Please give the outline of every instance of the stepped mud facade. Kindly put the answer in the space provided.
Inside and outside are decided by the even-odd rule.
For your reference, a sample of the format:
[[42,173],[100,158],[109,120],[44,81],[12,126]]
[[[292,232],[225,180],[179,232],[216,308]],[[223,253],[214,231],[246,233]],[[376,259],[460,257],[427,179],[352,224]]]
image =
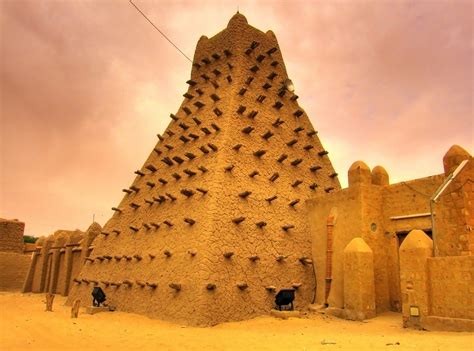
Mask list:
[[313,302],[315,285],[310,236],[305,201],[316,194],[323,196],[340,188],[337,176],[315,130],[304,111],[298,104],[296,95],[284,84],[288,77],[275,35],[270,31],[264,33],[250,26],[244,16],[236,14],[230,21],[226,29],[211,38],[202,37],[197,44],[189,86],[183,103],[146,161],[131,186],[124,190],[126,194],[94,243],[94,249],[71,291],[69,302],[77,298],[89,300],[92,287],[97,284],[103,288],[111,303],[121,310],[145,314],[167,320],[197,325],[210,325],[225,321],[240,320],[267,313],[274,305],[274,295],[280,288],[296,288],[296,308],[301,308]]

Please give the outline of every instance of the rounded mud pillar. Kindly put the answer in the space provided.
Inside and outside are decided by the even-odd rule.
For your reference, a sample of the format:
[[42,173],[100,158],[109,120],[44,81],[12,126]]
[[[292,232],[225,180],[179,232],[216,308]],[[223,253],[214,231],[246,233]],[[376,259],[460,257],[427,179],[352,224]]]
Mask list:
[[400,281],[402,297],[402,305],[403,327],[414,327],[422,330],[423,321],[428,315],[429,309],[428,272],[428,263],[427,258],[432,257],[433,241],[421,230],[412,230],[405,239],[399,249],[400,263]]
[[370,170],[368,166],[362,161],[355,161],[351,166],[348,171],[348,183],[350,187],[360,184],[371,184],[372,175]]
[[389,176],[387,172],[384,167],[380,166],[377,166],[373,168],[372,173],[372,184],[375,185],[380,185],[382,186],[389,185]]
[[375,317],[376,313],[375,302],[375,288],[374,275],[373,252],[361,237],[353,239],[344,249],[344,305],[346,318],[354,320],[363,320],[369,318]]

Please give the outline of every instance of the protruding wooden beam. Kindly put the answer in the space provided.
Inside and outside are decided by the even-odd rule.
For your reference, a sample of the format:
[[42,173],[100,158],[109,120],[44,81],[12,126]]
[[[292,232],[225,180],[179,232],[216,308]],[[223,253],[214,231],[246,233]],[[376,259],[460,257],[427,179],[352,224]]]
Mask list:
[[166,133],[171,137],[175,135],[175,133],[171,130],[167,130]]
[[224,168],[225,172],[231,172],[234,168],[235,166],[232,164],[229,165],[225,167]]
[[262,138],[266,140],[270,139],[270,138],[275,134],[270,131],[267,131],[266,133],[262,135]]
[[234,218],[232,221],[233,223],[238,224],[239,224],[245,220],[245,217],[236,217],[238,218]]
[[259,172],[255,170],[253,171],[249,174],[249,177],[253,178],[254,177],[260,174],[259,173]]
[[166,148],[170,151],[174,149],[174,146],[173,146],[169,144],[166,144],[164,145],[165,147]]
[[144,202],[150,205],[154,204],[153,203],[153,201],[148,199],[145,199]]
[[293,207],[300,202],[300,199],[296,199],[292,201],[289,203],[289,206]]
[[124,189],[126,188],[122,189],[122,191],[128,194],[131,194],[133,192],[129,189]]
[[279,74],[274,73],[276,72],[271,72],[267,77],[267,79],[272,80]]
[[261,222],[258,222],[257,221],[256,226],[261,229],[267,225],[268,224],[264,221],[259,221]]
[[182,171],[190,177],[195,176],[197,173],[189,169],[184,169],[186,170]]
[[184,143],[186,143],[190,141],[190,139],[183,135],[182,135],[178,138]]
[[292,283],[292,287],[296,290],[298,290],[302,285],[303,284],[298,282],[296,283]]
[[327,155],[329,152],[325,150],[318,152],[318,155],[321,156]]
[[246,93],[247,89],[243,87],[239,90],[238,95],[242,96]]
[[205,154],[208,154],[209,152],[209,150],[204,146],[200,146],[199,148],[201,151],[202,152]]
[[135,282],[138,286],[142,287],[142,288],[146,286],[145,282],[138,280],[135,281]]
[[229,57],[232,56],[232,52],[230,50],[226,49],[224,51],[225,56]]
[[268,179],[272,182],[276,181],[279,177],[279,173],[277,172],[276,172]]
[[273,61],[271,64],[272,67],[276,67],[279,63],[278,61]]
[[210,290],[215,290],[216,288],[216,284],[210,283],[209,282],[206,286],[206,289],[212,291]]
[[335,172],[331,174],[328,176],[331,178],[336,178],[338,175],[339,174]]
[[248,257],[251,262],[255,262],[261,258],[257,255],[252,255]]
[[212,134],[210,130],[206,127],[202,127],[201,130],[204,134],[208,135]]
[[146,230],[150,230],[151,228],[151,226],[147,223],[143,223],[143,225],[142,223],[143,227],[147,228],[146,229]]
[[324,189],[326,193],[329,193],[335,189],[334,187],[328,187]]
[[205,104],[200,101],[197,101],[193,104],[199,109],[205,106]]
[[239,151],[240,149],[243,145],[241,144],[238,144],[234,145],[232,149],[236,151]]
[[212,72],[216,77],[222,74],[221,70],[220,72],[217,68],[212,71]]
[[213,101],[216,102],[220,100],[220,98],[217,94],[213,93],[214,94],[210,94],[212,95],[210,96]]
[[140,229],[134,226],[129,226],[129,227],[132,231],[136,232],[140,231],[138,230]]
[[190,225],[191,226],[192,226],[197,222],[193,219],[189,218],[184,218],[184,222]]
[[280,125],[286,123],[278,117],[272,124],[273,127],[279,127]]
[[173,225],[173,223],[167,220],[166,219],[163,223],[167,225],[168,227],[172,227]]
[[303,111],[302,110],[298,110],[296,111],[292,114],[296,117],[301,117],[299,116],[303,115]]
[[134,209],[137,209],[141,207],[140,205],[134,202],[133,202],[128,205]]
[[169,193],[164,194],[172,201],[174,201],[178,199],[171,194]]
[[312,190],[314,190],[319,186],[315,183],[311,183],[313,184],[309,185],[309,188]]
[[196,190],[200,192],[204,195],[207,194],[208,190],[206,189],[200,188],[196,188]]
[[250,191],[245,191],[240,193],[239,192],[238,196],[245,199],[246,198],[253,193]]
[[278,198],[275,194],[274,196],[267,198],[265,200],[270,203]]
[[147,181],[146,184],[148,186],[151,188],[155,187],[156,184],[150,181]]
[[268,292],[272,293],[276,292],[277,288],[274,286],[268,286],[265,288]]
[[171,166],[173,165],[173,161],[168,157],[166,157],[161,160],[161,161],[166,164],[166,165]]
[[136,254],[132,257],[134,258],[138,261],[141,261],[142,260],[142,256],[137,254]]
[[208,143],[209,148],[215,152],[218,151],[218,147],[215,145],[211,143]]
[[165,185],[169,182],[167,180],[163,178],[159,178],[158,181],[164,185]]
[[294,139],[290,140],[290,141],[285,144],[290,147],[296,144],[298,141],[297,139]]
[[267,54],[270,55],[276,52],[277,50],[277,48],[275,47],[273,47],[267,51]]
[[148,255],[151,260],[156,258],[156,255],[151,253],[148,254]]
[[251,70],[249,71],[252,71],[254,73],[258,72],[260,68],[256,65],[255,65],[249,69]]
[[215,108],[213,111],[216,116],[219,117],[224,113],[218,108]]
[[161,155],[162,153],[162,151],[160,149],[156,148],[155,147],[153,151],[158,155]]
[[265,56],[263,55],[258,55],[256,59],[260,64],[265,58]]
[[186,252],[192,257],[196,256],[197,255],[197,251],[195,250],[193,250],[191,249]]
[[178,292],[182,289],[182,285],[178,283],[170,283],[169,286],[171,288]]
[[181,193],[182,194],[189,198],[190,196],[191,198],[194,194],[194,191],[190,189],[183,189],[180,191]]
[[271,106],[273,107],[278,110],[279,110],[283,107],[283,103],[279,102],[281,101],[276,101],[274,105]]
[[138,170],[137,169],[134,173],[140,176],[144,176],[146,174],[142,172],[143,171]]
[[122,257],[122,256],[115,255],[114,258],[116,261],[121,261]]
[[224,258],[229,259],[234,255],[234,252],[230,251],[223,253]]
[[102,231],[101,233],[100,231],[100,234],[105,236],[106,237],[111,233]]
[[160,225],[158,223],[154,222],[150,222],[150,225],[154,227],[155,229],[155,230],[160,228]]
[[322,167],[317,165],[313,165],[315,166],[312,166],[309,168],[311,172],[315,172],[320,169],[322,169]]
[[239,114],[243,114],[245,112],[246,108],[246,106],[240,105],[238,109],[237,108],[237,113]]
[[280,255],[276,257],[276,261],[281,263],[282,262],[286,260],[287,258],[287,256],[281,255]]
[[221,56],[217,53],[213,53],[212,56],[215,60],[219,60]]
[[196,124],[196,125],[200,125],[202,123],[199,118],[195,117],[192,118],[193,120]]
[[206,173],[208,170],[207,168],[201,165],[201,166],[198,167],[198,171],[199,169],[202,173]]
[[309,131],[307,134],[307,136],[311,137],[317,134],[317,131],[311,130],[313,131]]
[[307,151],[308,151],[314,148],[314,146],[309,144],[303,147],[303,149]]
[[160,141],[164,141],[164,137],[162,135],[158,134],[157,135],[157,136]]
[[296,159],[292,161],[291,164],[292,166],[296,166],[300,164],[300,163],[304,161],[301,159]]
[[166,257],[168,257],[168,258],[172,256],[172,252],[169,250],[164,250],[164,252],[163,252]]
[[266,96],[264,95],[259,95],[256,100],[258,102],[262,103],[266,98]]
[[116,234],[117,235],[118,235],[122,232],[119,230],[115,229],[111,231]]
[[127,285],[129,287],[130,287],[134,284],[133,283],[131,280],[127,279],[126,279],[122,281],[122,284]]
[[188,115],[192,114],[192,111],[187,107],[183,107],[183,111]]
[[188,80],[186,83],[191,86],[194,86],[198,83],[196,81],[192,80]]
[[265,90],[267,90],[273,86],[267,82],[261,87]]
[[248,288],[248,284],[244,282],[240,282],[236,284],[237,286],[240,290],[244,290]]
[[196,155],[190,152],[186,152],[185,155],[189,160],[191,160],[197,157],[196,156]]
[[295,133],[298,133],[304,130],[305,129],[301,126],[299,126],[293,130]]
[[212,122],[211,126],[215,131],[219,131],[221,130],[219,126],[217,124],[213,123]]
[[305,256],[303,256],[299,258],[299,262],[304,265],[312,264],[313,262],[313,260]]
[[304,182],[301,180],[296,180],[296,181],[292,183],[292,187],[296,188],[297,187]]
[[255,156],[259,158],[260,158],[264,155],[265,155],[267,151],[265,150],[263,150],[261,149],[256,151],[252,154]]
[[246,134],[250,134],[254,129],[254,127],[250,126],[248,126],[242,129],[242,133]]
[[193,99],[194,97],[193,95],[187,92],[183,94],[183,97],[187,98],[189,100]]
[[199,135],[192,133],[190,133],[189,136],[191,138],[194,140],[195,140],[199,139]]
[[287,154],[283,154],[276,160],[280,163],[281,163],[288,158],[288,155]]
[[231,75],[228,75],[226,78],[229,84],[230,83],[232,82],[232,78]]
[[282,229],[286,232],[290,230],[291,229],[295,228],[295,226],[290,224],[282,226]]
[[156,289],[158,285],[157,283],[146,282],[146,286],[147,286],[153,289]]

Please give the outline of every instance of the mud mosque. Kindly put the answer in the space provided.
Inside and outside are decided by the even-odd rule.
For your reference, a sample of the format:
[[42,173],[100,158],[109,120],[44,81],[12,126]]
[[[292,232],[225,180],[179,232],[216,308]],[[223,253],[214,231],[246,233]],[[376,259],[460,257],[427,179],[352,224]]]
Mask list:
[[[459,146],[453,146],[442,159],[445,173],[391,185],[385,168],[378,166],[371,170],[363,161],[356,161],[348,171],[348,188],[342,189],[327,152],[293,90],[273,31],[263,32],[249,25],[245,17],[237,12],[223,31],[210,38],[202,36],[198,42],[184,100],[142,167],[135,171],[136,177],[130,186],[123,189],[124,197],[104,227],[94,222],[87,231],[61,231],[37,241],[23,283],[23,292],[50,293],[68,296],[68,305],[78,299],[89,304],[93,287],[99,286],[118,310],[136,313],[183,324],[202,326],[247,319],[269,313],[274,307],[275,294],[284,287],[295,290],[295,310],[326,311],[342,318],[363,320],[388,310],[400,312],[404,326],[434,330],[474,330],[474,235],[472,231],[474,224],[474,165],[471,155]],[[0,240],[10,235],[2,219]]]

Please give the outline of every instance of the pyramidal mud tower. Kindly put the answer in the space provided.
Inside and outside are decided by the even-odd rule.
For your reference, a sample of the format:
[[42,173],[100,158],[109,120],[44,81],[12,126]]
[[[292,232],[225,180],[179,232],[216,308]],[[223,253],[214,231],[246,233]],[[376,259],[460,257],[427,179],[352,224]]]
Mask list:
[[296,308],[304,307],[313,301],[315,293],[315,276],[311,256],[311,238],[304,201],[317,194],[324,194],[341,188],[337,176],[311,122],[297,101],[298,97],[282,84],[288,77],[275,35],[270,31],[264,33],[250,26],[244,16],[237,13],[229,22],[227,28],[211,38],[201,37],[197,45],[189,85],[182,104],[153,150],[130,187],[123,190],[126,194],[94,244],[94,249],[77,278],[69,296],[69,303],[78,298],[89,302],[93,285],[102,287],[110,302],[120,310],[143,314],[166,320],[202,326],[228,321],[245,319],[268,313],[274,306],[275,292],[282,288],[296,288]]

